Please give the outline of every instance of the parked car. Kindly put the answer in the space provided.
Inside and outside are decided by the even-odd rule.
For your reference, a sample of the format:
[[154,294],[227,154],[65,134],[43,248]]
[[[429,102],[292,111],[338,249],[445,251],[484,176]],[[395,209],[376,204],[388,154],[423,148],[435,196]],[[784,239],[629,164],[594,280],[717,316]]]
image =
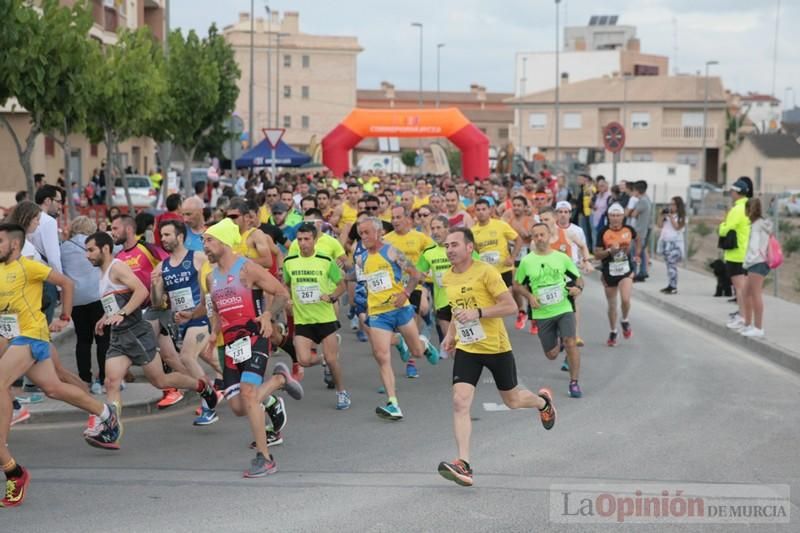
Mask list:
[[[157,194],[148,176],[136,175],[128,175],[127,180],[132,203],[133,207],[154,207],[157,200]],[[113,205],[127,205],[127,201],[121,177],[115,180],[115,186],[111,201]]]
[[800,216],[800,190],[790,190],[779,194],[776,199],[779,215]]
[[724,190],[712,184],[705,182],[696,182],[690,184],[690,188],[689,192],[690,196],[689,200],[691,204],[701,202],[709,193],[723,193]]

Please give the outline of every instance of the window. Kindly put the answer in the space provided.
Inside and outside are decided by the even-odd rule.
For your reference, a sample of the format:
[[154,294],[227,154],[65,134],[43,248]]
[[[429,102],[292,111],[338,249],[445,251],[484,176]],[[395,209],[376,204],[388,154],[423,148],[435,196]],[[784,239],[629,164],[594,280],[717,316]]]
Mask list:
[[676,158],[676,162],[680,164],[687,164],[694,168],[698,167],[700,156],[700,152],[679,152]]
[[703,127],[703,112],[683,112],[682,115],[682,127]]
[[650,114],[647,112],[631,112],[631,125],[632,129],[645,129],[649,128],[650,124]]
[[310,56],[306,55],[303,55],[302,58],[302,68],[310,68]]
[[547,121],[547,117],[545,113],[531,113],[529,116],[529,127],[532,129],[542,129],[546,127]]
[[291,128],[291,116],[287,115],[286,114],[283,118],[283,127],[286,128]]
[[303,99],[309,99],[310,95],[310,90],[309,86],[302,86],[301,91],[302,100]]
[[301,118],[301,125],[302,129],[309,129],[310,125],[310,120],[309,116],[303,115]]
[[53,137],[47,136],[45,138],[45,156],[55,156],[55,142]]
[[90,144],[90,156],[93,157],[98,157],[98,145],[96,144]]
[[498,138],[501,139],[508,139],[509,137],[509,129],[507,128],[499,128],[498,131]]
[[291,98],[291,86],[287,85],[286,84],[283,88],[283,97],[286,98]]
[[580,113],[564,113],[563,118],[563,127],[566,129],[580,129],[582,126],[582,118]]
[[633,152],[631,156],[631,161],[636,162],[649,162],[653,161],[653,157],[652,152]]
[[292,62],[291,59],[291,55],[287,54],[283,56],[283,66],[286,67],[291,67]]

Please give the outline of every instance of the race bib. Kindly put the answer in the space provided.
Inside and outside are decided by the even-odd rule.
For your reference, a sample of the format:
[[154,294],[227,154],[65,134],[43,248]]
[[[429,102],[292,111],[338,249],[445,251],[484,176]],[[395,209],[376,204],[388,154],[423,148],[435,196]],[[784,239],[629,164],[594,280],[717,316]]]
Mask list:
[[355,265],[356,280],[360,282],[364,282],[366,278],[362,267],[357,263]]
[[445,271],[434,271],[434,278],[437,286],[440,287],[444,287],[443,282],[443,278]]
[[554,285],[546,287],[537,290],[537,298],[540,304],[544,306],[557,304],[564,300],[564,291],[560,285]]
[[225,352],[228,357],[230,357],[235,364],[239,364],[249,360],[252,356],[251,346],[249,337],[243,337],[225,346]]
[[629,262],[627,258],[623,260],[616,260],[610,263],[609,268],[609,274],[612,276],[624,276],[630,272],[630,266]]
[[117,302],[116,298],[114,294],[109,294],[101,298],[101,302],[106,316],[112,316],[119,313],[120,309]]
[[210,294],[206,294],[205,297],[205,303],[207,315],[208,319],[214,316],[214,311],[213,306],[212,299]]
[[370,292],[377,293],[390,290],[392,286],[390,275],[387,271],[378,271],[366,276],[367,287]]
[[183,311],[191,309],[194,309],[195,305],[193,298],[191,286],[179,289],[168,292],[173,311]]
[[488,252],[484,252],[479,255],[481,261],[485,262],[489,264],[494,265],[498,264],[500,260],[500,251],[490,251]]
[[487,338],[479,319],[475,319],[462,324],[456,320],[456,327],[458,336],[460,343],[466,345],[476,343]]
[[20,336],[20,331],[18,318],[16,314],[2,314],[0,317],[0,336],[1,336],[7,339],[11,339]]
[[312,304],[320,302],[321,292],[320,286],[317,283],[312,285],[297,285],[294,287],[296,296],[298,301],[303,304]]

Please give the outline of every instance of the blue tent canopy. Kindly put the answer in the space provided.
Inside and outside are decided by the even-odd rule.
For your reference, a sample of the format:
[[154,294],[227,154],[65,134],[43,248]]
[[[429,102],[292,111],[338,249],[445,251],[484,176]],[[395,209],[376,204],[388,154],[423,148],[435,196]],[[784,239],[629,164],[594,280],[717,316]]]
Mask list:
[[[236,168],[267,167],[272,165],[272,150],[265,138],[246,152],[236,160]],[[279,142],[275,150],[275,165],[283,167],[299,167],[311,161],[311,156],[297,151],[282,141]]]

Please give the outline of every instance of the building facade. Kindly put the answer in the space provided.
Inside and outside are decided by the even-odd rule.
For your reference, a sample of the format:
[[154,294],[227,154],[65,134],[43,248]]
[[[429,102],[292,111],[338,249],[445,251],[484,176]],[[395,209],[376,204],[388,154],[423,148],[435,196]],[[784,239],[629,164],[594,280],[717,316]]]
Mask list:
[[[261,129],[271,127],[285,128],[284,141],[296,148],[306,149],[315,138],[316,144],[356,106],[357,56],[362,50],[356,37],[342,36],[312,35],[300,31],[299,13],[271,11],[266,18],[257,16],[252,22],[253,46],[253,119],[254,141],[259,143],[263,138]],[[250,106],[251,84],[250,68],[251,50],[250,46],[251,22],[249,13],[240,13],[238,22],[223,29],[224,37],[232,46],[242,74],[239,83],[240,92],[235,111],[244,121],[246,133],[250,128]]]
[[781,133],[757,134],[748,135],[726,159],[728,180],[728,186],[740,176],[749,176],[753,181],[757,193],[778,193],[788,190],[800,190],[800,143],[794,135]]

